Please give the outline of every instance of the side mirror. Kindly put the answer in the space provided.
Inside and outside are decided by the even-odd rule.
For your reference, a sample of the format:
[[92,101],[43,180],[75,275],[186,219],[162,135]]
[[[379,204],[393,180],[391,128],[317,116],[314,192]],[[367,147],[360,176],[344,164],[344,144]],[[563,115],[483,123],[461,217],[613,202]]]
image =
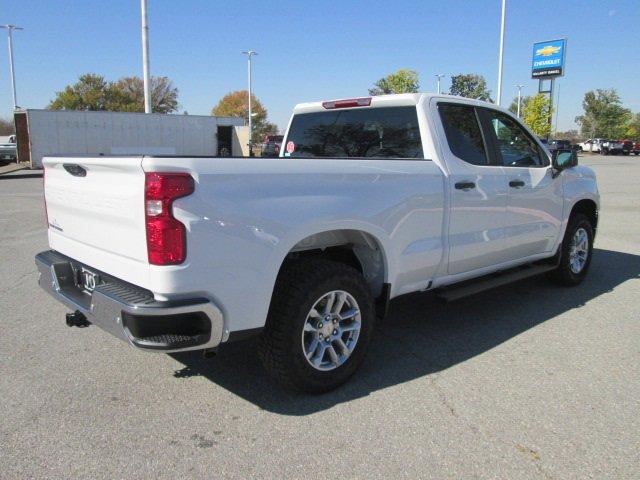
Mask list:
[[552,155],[552,163],[554,168],[559,171],[578,165],[578,161],[577,152],[574,150],[559,150],[554,151]]

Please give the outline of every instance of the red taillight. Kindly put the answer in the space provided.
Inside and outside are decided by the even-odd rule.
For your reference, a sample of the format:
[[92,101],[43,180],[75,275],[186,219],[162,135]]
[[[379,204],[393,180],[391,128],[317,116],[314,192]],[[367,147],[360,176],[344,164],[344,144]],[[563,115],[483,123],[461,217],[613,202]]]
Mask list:
[[147,246],[149,263],[156,265],[171,265],[183,263],[186,258],[186,230],[184,224],[173,217],[172,204],[175,199],[189,195],[194,192],[195,187],[193,178],[188,173],[165,173],[151,172],[145,174],[145,209]]
[[322,105],[325,109],[331,109],[348,108],[357,107],[370,106],[371,102],[371,97],[361,97],[363,98],[348,99],[331,101],[323,102]]

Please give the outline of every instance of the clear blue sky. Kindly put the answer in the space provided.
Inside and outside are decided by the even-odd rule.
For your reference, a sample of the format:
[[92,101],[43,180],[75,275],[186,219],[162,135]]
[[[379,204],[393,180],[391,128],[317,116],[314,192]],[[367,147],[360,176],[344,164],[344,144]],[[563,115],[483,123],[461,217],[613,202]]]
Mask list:
[[[400,67],[419,71],[422,91],[435,91],[434,74],[478,73],[484,75],[496,98],[500,0],[448,1],[265,1],[149,0],[151,74],[169,76],[179,89],[181,109],[193,114],[207,114],[226,92],[246,88],[246,59],[240,52],[249,48],[259,52],[254,64],[254,92],[267,108],[272,121],[285,128],[292,106],[298,102],[365,95],[373,82]],[[573,118],[580,113],[584,92],[597,88],[616,88],[627,107],[640,112],[640,0],[601,1],[508,0],[503,100],[515,96],[517,82],[525,85],[524,94],[535,93],[538,83],[530,78],[530,59],[533,42],[563,37],[568,37],[566,76],[560,79],[559,130],[574,127]],[[0,23],[14,23],[26,29],[14,34],[18,95],[18,102],[22,107],[43,108],[54,94],[86,72],[100,73],[109,79],[141,74],[140,9],[139,0],[14,0],[0,0]],[[0,62],[0,115],[7,117],[12,112],[6,39],[1,37]]]

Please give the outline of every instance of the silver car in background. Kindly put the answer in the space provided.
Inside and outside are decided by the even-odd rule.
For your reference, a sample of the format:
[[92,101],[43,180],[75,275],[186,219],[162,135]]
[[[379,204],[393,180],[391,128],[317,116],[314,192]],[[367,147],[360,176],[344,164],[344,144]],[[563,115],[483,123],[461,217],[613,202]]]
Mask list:
[[17,158],[16,135],[11,135],[6,137],[0,137],[0,160],[6,160],[15,161]]

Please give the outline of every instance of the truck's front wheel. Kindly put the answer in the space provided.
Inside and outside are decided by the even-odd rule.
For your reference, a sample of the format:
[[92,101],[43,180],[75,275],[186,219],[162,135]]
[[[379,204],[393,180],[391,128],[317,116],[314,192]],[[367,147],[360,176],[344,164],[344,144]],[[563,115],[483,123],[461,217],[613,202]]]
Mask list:
[[344,383],[355,371],[363,360],[373,327],[375,315],[373,298],[368,286],[359,272],[350,266],[322,259],[306,259],[296,261],[284,267],[278,278],[265,328],[260,339],[260,355],[267,370],[286,387],[314,393],[329,391]]
[[567,286],[574,286],[580,284],[585,277],[591,262],[593,247],[594,232],[593,227],[588,217],[581,213],[577,213],[572,215],[569,220],[561,248],[560,262],[557,269],[551,272],[549,276],[556,283]]

